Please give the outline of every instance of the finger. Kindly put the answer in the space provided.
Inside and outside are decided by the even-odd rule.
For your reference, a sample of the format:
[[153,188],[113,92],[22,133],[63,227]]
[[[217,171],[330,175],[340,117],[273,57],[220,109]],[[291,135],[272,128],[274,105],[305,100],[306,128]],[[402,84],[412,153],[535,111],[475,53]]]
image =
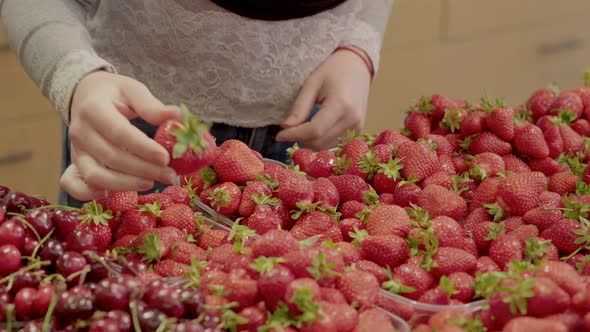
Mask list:
[[151,189],[154,185],[153,181],[148,180],[125,174],[109,169],[104,166],[99,164],[96,160],[86,153],[78,150],[78,153],[73,156],[74,161],[83,179],[87,185],[93,188],[99,188],[114,191],[143,191]]
[[81,150],[85,151],[101,164],[105,164],[109,168],[118,172],[131,175],[142,178],[154,180],[164,183],[170,184],[176,179],[176,174],[174,170],[170,168],[157,165],[146,161],[126,151],[120,149],[112,145],[94,131],[90,131],[86,140],[83,140],[78,146]]
[[282,124],[283,127],[288,128],[296,126],[306,121],[311,112],[314,105],[318,99],[319,91],[321,88],[321,81],[316,79],[308,79],[303,85],[295,101],[291,112],[289,116]]
[[59,183],[61,188],[65,191],[71,196],[78,200],[83,201],[89,201],[94,199],[98,199],[106,197],[107,192],[103,190],[97,190],[92,188],[85,183],[75,164],[70,164],[66,169],[62,175]]
[[151,124],[157,126],[169,119],[180,119],[180,111],[178,107],[173,105],[165,105],[152,94],[146,86],[135,81],[131,81],[125,88],[123,91],[123,97],[132,110],[140,117]]
[[[78,145],[83,141],[91,130],[95,131],[112,145],[119,147],[149,162],[162,166],[166,166],[169,162],[169,156],[166,150],[159,144],[150,138],[144,133],[129,122],[126,117],[115,108],[112,103],[105,102],[105,103],[100,102],[89,107],[79,110],[80,116],[85,119],[80,123],[88,123],[88,126],[73,124],[70,129],[70,135],[73,141]],[[86,150],[90,151],[93,149],[89,148]]]
[[278,133],[276,139],[278,141],[285,141],[302,142],[302,143],[319,140],[324,135],[328,132],[330,128],[334,126],[342,116],[341,112],[330,104],[329,100],[327,100],[324,106],[311,121],[307,122],[295,127],[285,129]]

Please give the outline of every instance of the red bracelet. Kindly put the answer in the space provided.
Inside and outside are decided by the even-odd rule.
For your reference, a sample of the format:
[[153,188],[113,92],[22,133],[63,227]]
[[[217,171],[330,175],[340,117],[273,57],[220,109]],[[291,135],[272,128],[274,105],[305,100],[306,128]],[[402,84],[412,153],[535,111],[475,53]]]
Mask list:
[[346,50],[352,52],[361,58],[362,60],[366,65],[369,71],[371,82],[373,79],[375,74],[373,66],[370,60],[367,55],[363,52],[354,47],[346,46],[339,46],[333,51],[336,52],[340,50]]

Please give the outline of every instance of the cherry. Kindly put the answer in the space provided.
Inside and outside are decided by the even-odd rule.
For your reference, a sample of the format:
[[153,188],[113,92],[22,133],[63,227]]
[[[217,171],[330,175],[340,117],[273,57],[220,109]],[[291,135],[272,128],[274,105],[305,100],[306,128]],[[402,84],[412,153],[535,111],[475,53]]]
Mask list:
[[79,252],[83,252],[89,250],[96,250],[97,248],[94,237],[91,233],[85,232],[81,230],[76,229],[69,234],[66,240],[66,244],[67,250]]
[[166,315],[158,309],[148,308],[146,304],[142,302],[137,302],[137,308],[138,320],[142,331],[156,331],[157,329],[164,320],[167,319]]
[[6,292],[1,292],[0,295],[0,321],[6,321],[6,307],[7,305],[12,303],[12,299],[10,294]]
[[0,225],[0,243],[5,244],[11,244],[19,248],[23,247],[26,232],[24,228],[21,223],[13,219],[9,219]]
[[31,320],[33,321],[28,321],[24,324],[22,332],[42,332],[43,328],[43,324],[42,321],[38,320]]
[[96,307],[101,310],[105,311],[113,309],[123,309],[128,307],[130,298],[130,291],[114,277],[110,277],[99,282],[95,291],[96,299]]
[[120,332],[119,325],[117,321],[113,319],[109,318],[103,318],[93,322],[90,326],[88,332]]
[[6,214],[6,207],[4,205],[0,205],[0,223],[1,223],[5,220]]
[[84,319],[88,318],[92,315],[94,306],[94,297],[90,290],[83,286],[76,286],[61,294],[60,295],[54,310],[55,314],[62,319],[67,320],[72,320],[80,318]]
[[51,205],[47,200],[41,198],[33,197],[29,197],[30,202],[30,206],[29,209],[36,209],[40,207]]
[[130,292],[130,296],[134,298],[135,298],[139,297],[142,290],[142,284],[140,280],[136,277],[128,274],[122,274],[117,277],[117,282],[118,282],[123,285]]
[[36,289],[30,287],[26,287],[19,290],[16,294],[14,301],[16,317],[21,320],[30,320],[39,317],[33,305],[32,301],[34,296],[36,292]]
[[213,329],[217,328],[221,322],[221,320],[219,316],[215,315],[206,314],[204,317],[202,325],[206,328]]
[[54,266],[58,259],[58,258],[62,257],[65,251],[64,247],[60,241],[53,239],[49,239],[44,245],[39,255],[42,260],[51,261]]
[[44,274],[44,270],[40,270],[34,271],[30,270],[23,273],[19,273],[13,281],[13,285],[11,289],[11,293],[14,294],[23,288],[37,288],[39,281],[39,274],[40,272]]
[[9,188],[4,186],[0,186],[0,200],[4,199],[7,195],[11,193],[10,189]]
[[95,255],[86,255],[86,258],[91,267],[91,270],[88,275],[88,280],[97,281],[97,282],[106,278],[109,276],[108,262],[104,255],[100,253],[95,253]]
[[[66,278],[71,275],[84,269],[87,264],[86,259],[80,253],[72,251],[67,251],[62,256],[57,259],[56,266],[56,271],[61,274]],[[78,283],[79,276],[70,281],[74,284]]]
[[189,321],[185,321],[178,324],[177,324],[174,330],[174,332],[201,332],[205,331],[203,327],[203,326],[198,323]]
[[106,317],[115,320],[118,324],[120,332],[127,332],[131,330],[131,326],[132,324],[130,315],[126,312],[122,310],[112,310],[108,312]]
[[54,227],[53,222],[48,212],[44,210],[30,210],[25,216],[25,220],[30,223],[33,227],[38,233],[41,238],[45,237]]
[[5,276],[15,272],[19,270],[21,266],[21,262],[22,258],[21,254],[17,247],[11,244],[7,244],[0,246],[0,275]]
[[180,296],[183,302],[185,309],[185,316],[189,318],[198,317],[200,314],[201,306],[202,302],[202,298],[198,291],[189,289],[185,289],[181,291]]
[[55,227],[55,236],[61,241],[65,241],[70,233],[74,231],[78,222],[78,215],[75,213],[60,209],[53,212],[51,216],[52,221]]
[[31,204],[30,197],[23,193],[17,192],[13,192],[4,197],[4,203],[6,207],[7,212],[20,213],[30,208]]
[[22,247],[22,253],[26,256],[31,256],[33,253],[35,249],[39,244],[39,241],[34,237],[30,236],[26,236]]
[[160,310],[168,316],[179,318],[183,316],[185,309],[178,289],[171,287],[163,286],[161,287],[148,288],[143,298],[147,305]]
[[123,266],[123,273],[136,274],[147,271],[148,269],[147,265],[143,262],[141,257],[137,255],[133,254],[130,254],[125,256],[125,263]]
[[55,287],[51,284],[45,284],[38,288],[38,289],[32,300],[33,301],[33,305],[38,314],[42,316],[46,314],[53,296],[55,292]]

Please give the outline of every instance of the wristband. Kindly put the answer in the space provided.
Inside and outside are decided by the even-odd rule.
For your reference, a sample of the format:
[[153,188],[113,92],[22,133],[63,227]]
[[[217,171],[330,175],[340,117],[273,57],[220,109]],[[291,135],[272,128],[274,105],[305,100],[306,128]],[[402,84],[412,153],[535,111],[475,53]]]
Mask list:
[[348,46],[339,46],[333,51],[336,52],[340,50],[346,50],[351,52],[357,55],[364,62],[367,67],[369,71],[371,82],[373,79],[375,74],[373,66],[370,60],[366,54],[358,49],[354,47]]

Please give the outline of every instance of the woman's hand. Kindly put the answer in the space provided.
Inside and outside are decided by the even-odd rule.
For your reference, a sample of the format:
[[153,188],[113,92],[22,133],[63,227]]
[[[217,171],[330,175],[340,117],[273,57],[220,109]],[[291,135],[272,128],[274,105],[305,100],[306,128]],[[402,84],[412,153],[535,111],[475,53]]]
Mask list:
[[[371,79],[371,75],[364,61],[356,54],[348,50],[339,50],[328,57],[306,80],[294,104],[291,114],[282,124],[284,129],[277,136],[277,141],[288,141],[299,142],[312,149],[318,150],[331,148],[336,146],[339,138],[345,135],[347,129],[361,131],[364,127]],[[315,103],[321,104],[320,110],[310,121],[306,122]]]
[[64,190],[77,199],[88,200],[100,198],[108,191],[142,191],[152,188],[155,181],[170,183],[174,182],[175,172],[167,166],[169,162],[169,155],[164,148],[130,123],[130,119],[139,117],[156,126],[168,119],[180,117],[177,106],[166,106],[156,99],[143,84],[130,78],[97,70],[81,80],[75,92],[72,103],[69,130],[72,163],[61,177],[60,184]]

